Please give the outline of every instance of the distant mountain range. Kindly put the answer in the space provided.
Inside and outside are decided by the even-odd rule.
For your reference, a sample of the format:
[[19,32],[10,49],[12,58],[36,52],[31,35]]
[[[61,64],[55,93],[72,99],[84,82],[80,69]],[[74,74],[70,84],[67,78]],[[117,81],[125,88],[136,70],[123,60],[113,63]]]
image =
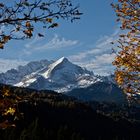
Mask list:
[[103,82],[96,82],[96,83],[89,86],[85,88],[77,88],[72,90],[67,93],[67,95],[75,97],[82,101],[93,101],[106,102],[119,103],[123,103],[127,101],[126,99],[126,95],[122,93],[124,92],[119,88],[118,87],[117,85],[113,83]]
[[20,66],[16,69],[12,69],[7,71],[8,72],[2,73],[0,73],[0,83],[11,85],[13,85],[21,81],[25,76],[37,71],[43,68],[47,68],[49,64],[50,64],[54,61],[42,60],[41,61],[37,61],[31,62],[24,66]]
[[32,89],[43,90],[51,90],[56,91],[60,93],[64,93],[68,95],[76,97],[81,100],[88,101],[86,100],[107,101],[118,101],[120,102],[124,100],[124,96],[122,96],[122,90],[118,88],[116,84],[115,85],[114,77],[113,75],[107,76],[106,77],[94,75],[94,73],[86,69],[74,64],[64,57],[63,57],[56,61],[53,61],[43,60],[39,61],[31,62],[24,66],[20,66],[16,69],[13,69],[9,70],[5,73],[1,73],[0,76],[0,83],[17,86],[20,87],[27,87]]

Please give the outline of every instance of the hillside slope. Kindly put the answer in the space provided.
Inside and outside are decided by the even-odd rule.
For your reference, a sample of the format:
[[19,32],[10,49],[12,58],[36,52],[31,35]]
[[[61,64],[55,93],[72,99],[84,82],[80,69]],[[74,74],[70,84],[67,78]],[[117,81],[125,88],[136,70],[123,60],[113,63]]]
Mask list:
[[[126,119],[121,116],[119,118],[106,116],[106,114],[98,113],[96,109],[93,110],[90,106],[85,104],[81,103],[74,99],[61,94],[58,94],[54,92],[48,91],[39,91],[22,88],[8,87],[12,94],[17,94],[22,97],[23,101],[19,103],[19,111],[25,114],[22,119],[16,120],[16,128],[11,128],[3,130],[0,130],[0,136],[1,140],[47,140],[53,140],[51,139],[60,140],[94,140],[92,139],[101,140],[108,139],[113,140],[117,139],[124,140],[134,139],[135,140],[139,139],[140,123]],[[3,85],[1,85],[0,90],[2,90]],[[26,100],[23,99],[26,97]]]

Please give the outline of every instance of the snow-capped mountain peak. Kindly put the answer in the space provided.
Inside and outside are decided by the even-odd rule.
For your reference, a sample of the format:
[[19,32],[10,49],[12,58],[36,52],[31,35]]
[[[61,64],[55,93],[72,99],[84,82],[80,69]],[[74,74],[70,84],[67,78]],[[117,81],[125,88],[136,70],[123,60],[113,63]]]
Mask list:
[[20,82],[22,79],[28,75],[35,73],[36,73],[42,69],[47,68],[52,62],[53,64],[53,61],[43,60],[39,61],[33,61],[23,66],[19,66],[18,68],[9,70],[8,71],[4,73],[0,73],[0,83],[11,85],[13,85]]
[[50,65],[47,71],[42,74],[43,77],[44,75],[44,78],[49,78],[50,77],[52,72],[56,70],[54,69],[58,69],[56,68],[60,66],[58,65],[61,65],[65,63],[70,63],[67,58],[63,57],[59,59]]
[[91,72],[81,67],[70,62],[67,58],[63,57],[50,64],[47,68],[45,67],[42,69],[25,76],[21,81],[15,84],[15,86],[27,87],[35,89],[39,89],[39,90],[43,89],[47,89],[54,90],[58,92],[63,92],[68,91],[76,87],[85,87],[90,85],[100,80],[95,76],[94,76],[93,72]]

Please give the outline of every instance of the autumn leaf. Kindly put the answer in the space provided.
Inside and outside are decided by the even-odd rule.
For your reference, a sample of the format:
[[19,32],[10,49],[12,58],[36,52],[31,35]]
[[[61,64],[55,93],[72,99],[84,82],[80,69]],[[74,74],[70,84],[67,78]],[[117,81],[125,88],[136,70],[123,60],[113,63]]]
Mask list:
[[125,92],[125,93],[136,94],[140,93],[140,87],[139,89],[140,81],[140,21],[139,8],[140,0],[126,1],[128,0],[119,0],[116,4],[112,4],[112,6],[115,10],[116,14],[120,20],[117,20],[120,22],[121,26],[120,28],[125,31],[123,35],[122,33],[119,37],[118,41],[119,45],[118,44],[119,49],[118,53],[115,55],[117,55],[113,63],[116,67],[115,76],[115,78],[118,84]]
[[26,27],[31,27],[31,25],[29,21],[26,22]]
[[11,37],[9,36],[4,36],[3,39],[4,43],[8,42],[9,41]]
[[0,49],[3,49],[4,47],[3,43],[0,43]]
[[32,31],[31,29],[28,29],[23,31],[27,36],[27,37],[31,38],[33,36]]
[[51,18],[46,18],[46,21],[50,23],[52,23],[53,19]]
[[15,108],[9,107],[8,110],[7,108],[3,114],[4,115],[9,115],[7,114],[14,115],[16,111],[16,109]]

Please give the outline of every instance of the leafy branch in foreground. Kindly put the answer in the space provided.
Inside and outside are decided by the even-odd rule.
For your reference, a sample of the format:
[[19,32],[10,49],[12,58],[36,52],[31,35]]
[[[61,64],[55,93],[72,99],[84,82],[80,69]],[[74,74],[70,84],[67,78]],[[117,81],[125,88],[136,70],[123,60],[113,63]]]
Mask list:
[[118,41],[119,44],[118,49],[119,47],[119,52],[118,52],[116,57],[113,63],[116,67],[115,76],[116,74],[116,80],[118,83],[130,97],[136,94],[140,93],[140,0],[117,0],[119,1],[115,4],[111,4],[114,9],[118,17],[117,22],[118,20],[121,24],[121,30],[123,30],[124,34],[121,34]]
[[0,91],[0,129],[3,128],[1,129],[6,129],[8,127],[15,127],[14,121],[18,120],[21,116],[22,117],[23,114],[18,111],[18,104],[21,100],[22,99],[18,96],[12,93],[11,93],[10,89],[7,88],[9,87],[4,86],[3,87]]
[[[11,1],[11,2],[7,4],[7,2],[0,3],[0,49],[4,48],[4,44],[8,42],[9,40],[14,39],[24,39],[31,38],[33,35],[34,30],[37,28],[36,24],[37,22],[39,27],[40,26],[44,28],[53,28],[58,26],[57,20],[60,19],[64,19],[71,20],[72,23],[75,19],[80,19],[80,15],[83,14],[78,11],[79,6],[73,6],[71,0],[33,0],[35,1],[29,0],[17,0],[15,1]],[[45,36],[40,33],[38,33],[38,37],[42,37]]]

